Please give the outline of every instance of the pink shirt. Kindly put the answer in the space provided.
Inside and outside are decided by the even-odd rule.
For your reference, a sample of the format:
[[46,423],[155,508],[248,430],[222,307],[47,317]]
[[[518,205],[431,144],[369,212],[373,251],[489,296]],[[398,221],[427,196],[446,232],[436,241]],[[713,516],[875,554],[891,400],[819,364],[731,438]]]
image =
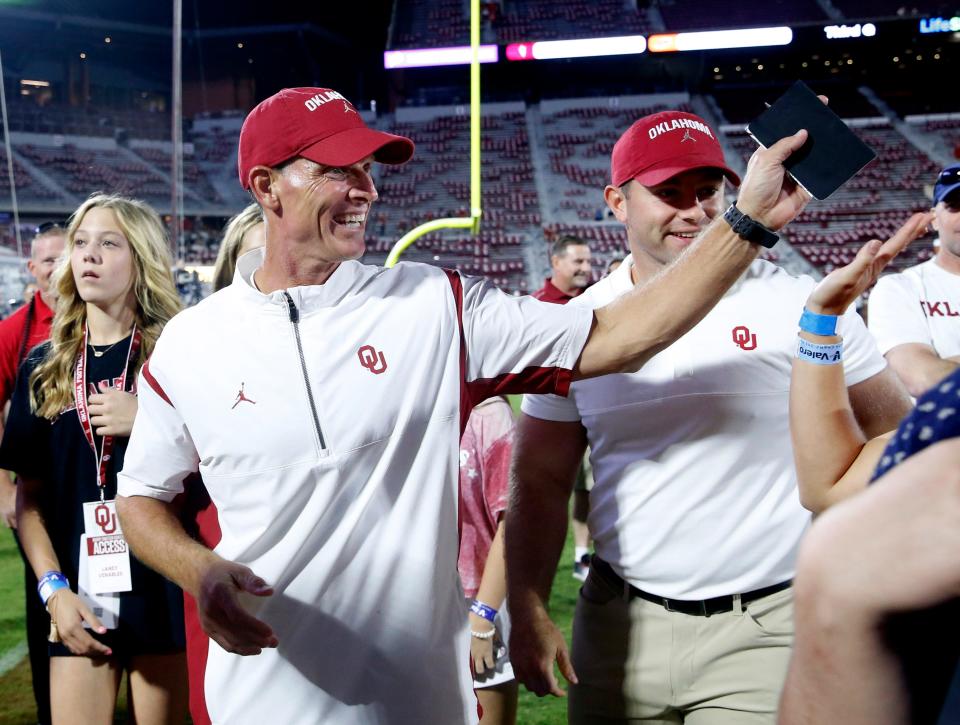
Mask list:
[[509,470],[513,439],[514,421],[510,405],[502,397],[494,397],[476,407],[471,414],[461,440],[460,449],[460,511],[461,531],[458,567],[465,594],[473,598],[479,588],[489,550],[501,516],[507,505]]

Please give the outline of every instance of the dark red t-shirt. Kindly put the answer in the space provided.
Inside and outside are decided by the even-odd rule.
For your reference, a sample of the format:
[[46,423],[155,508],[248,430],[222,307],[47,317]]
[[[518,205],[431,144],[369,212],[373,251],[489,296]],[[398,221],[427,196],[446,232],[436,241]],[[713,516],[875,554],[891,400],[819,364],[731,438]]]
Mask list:
[[567,294],[559,289],[552,282],[552,278],[545,279],[544,286],[537,291],[533,292],[531,296],[539,300],[556,304],[565,304],[576,296]]
[[[30,303],[25,304],[0,323],[0,406],[4,405],[10,398],[13,392],[19,367],[29,351],[49,338],[54,314],[43,301],[39,290],[32,301],[34,308],[32,316],[29,315]],[[23,344],[24,332],[30,316],[30,328],[25,345]]]

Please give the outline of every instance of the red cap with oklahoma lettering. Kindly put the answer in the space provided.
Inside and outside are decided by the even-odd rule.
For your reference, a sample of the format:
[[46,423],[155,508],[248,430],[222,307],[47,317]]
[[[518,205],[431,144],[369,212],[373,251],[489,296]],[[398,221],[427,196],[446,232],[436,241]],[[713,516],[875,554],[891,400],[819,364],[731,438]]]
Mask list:
[[723,151],[715,133],[703,119],[693,114],[679,111],[664,111],[644,117],[633,124],[620,138],[614,146],[611,159],[611,173],[613,185],[619,187],[634,178],[646,187],[661,183],[678,174],[696,168],[717,168],[737,187],[740,183],[740,178],[725,162]]
[[241,128],[238,157],[238,169],[241,186],[249,188],[248,177],[250,170],[257,165],[274,166],[298,156],[329,166],[349,166],[372,154],[377,162],[400,165],[413,156],[414,144],[409,138],[369,129],[354,106],[341,94],[331,89],[305,87],[284,89],[263,101],[250,112]]

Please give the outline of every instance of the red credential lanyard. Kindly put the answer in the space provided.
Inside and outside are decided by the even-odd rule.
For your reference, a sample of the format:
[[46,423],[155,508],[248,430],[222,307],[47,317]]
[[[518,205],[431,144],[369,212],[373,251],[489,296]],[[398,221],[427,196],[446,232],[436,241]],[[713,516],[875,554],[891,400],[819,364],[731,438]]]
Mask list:
[[[75,365],[74,386],[76,408],[79,420],[86,439],[94,454],[97,471],[97,480],[101,502],[104,502],[104,492],[106,481],[107,465],[111,458],[114,442],[114,436],[102,436],[101,451],[97,451],[93,432],[89,417],[86,374],[87,366],[88,332],[85,326],[84,331],[84,343]],[[141,344],[141,333],[134,325],[121,380],[121,390],[125,392],[127,385],[127,377],[131,359],[135,358]]]

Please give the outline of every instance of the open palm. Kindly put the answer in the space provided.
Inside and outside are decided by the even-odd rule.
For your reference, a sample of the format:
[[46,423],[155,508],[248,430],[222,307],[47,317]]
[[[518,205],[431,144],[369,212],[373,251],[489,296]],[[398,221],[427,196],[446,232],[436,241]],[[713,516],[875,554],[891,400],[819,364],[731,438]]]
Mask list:
[[886,243],[879,240],[871,240],[864,245],[850,263],[843,267],[834,270],[821,281],[811,294],[806,306],[809,311],[820,314],[841,315],[878,277],[887,264],[909,244],[925,232],[932,218],[932,212],[914,213]]

